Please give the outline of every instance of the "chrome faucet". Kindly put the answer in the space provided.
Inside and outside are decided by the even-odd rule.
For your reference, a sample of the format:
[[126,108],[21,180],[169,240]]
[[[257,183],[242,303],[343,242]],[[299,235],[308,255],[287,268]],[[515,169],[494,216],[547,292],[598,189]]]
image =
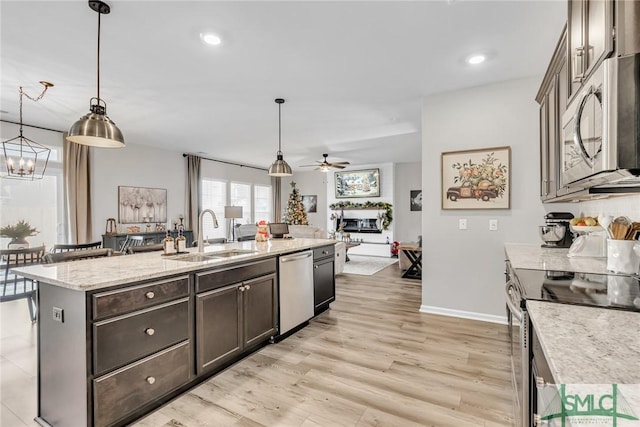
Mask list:
[[198,223],[198,233],[197,242],[198,252],[204,252],[203,229],[203,218],[205,213],[210,213],[212,217],[214,226],[216,228],[218,228],[218,222],[215,214],[212,210],[208,209],[203,209],[199,216]]

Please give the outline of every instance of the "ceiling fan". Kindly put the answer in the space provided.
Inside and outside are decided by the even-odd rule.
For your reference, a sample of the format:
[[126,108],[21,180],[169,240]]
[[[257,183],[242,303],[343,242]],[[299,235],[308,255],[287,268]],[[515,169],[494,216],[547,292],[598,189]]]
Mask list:
[[313,165],[301,165],[301,167],[316,167],[315,170],[319,170],[323,172],[329,172],[332,168],[339,169],[344,169],[345,165],[349,165],[349,162],[335,162],[331,163],[327,161],[328,154],[321,154],[324,158],[322,162],[318,161]]

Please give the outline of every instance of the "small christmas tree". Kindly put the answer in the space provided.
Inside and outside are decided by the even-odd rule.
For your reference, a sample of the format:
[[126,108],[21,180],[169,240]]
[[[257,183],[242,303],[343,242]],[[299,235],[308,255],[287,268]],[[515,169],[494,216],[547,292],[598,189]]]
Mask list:
[[302,198],[299,191],[296,187],[296,183],[292,181],[291,184],[292,190],[289,197],[283,220],[285,223],[295,225],[308,225],[308,221],[307,214],[305,210],[302,202]]

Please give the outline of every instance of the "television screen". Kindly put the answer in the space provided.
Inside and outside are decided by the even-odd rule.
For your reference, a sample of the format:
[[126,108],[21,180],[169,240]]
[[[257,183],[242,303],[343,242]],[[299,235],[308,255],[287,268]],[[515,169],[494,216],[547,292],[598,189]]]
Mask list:
[[270,234],[271,234],[273,238],[282,238],[284,235],[289,233],[288,224],[284,223],[271,223],[269,224]]

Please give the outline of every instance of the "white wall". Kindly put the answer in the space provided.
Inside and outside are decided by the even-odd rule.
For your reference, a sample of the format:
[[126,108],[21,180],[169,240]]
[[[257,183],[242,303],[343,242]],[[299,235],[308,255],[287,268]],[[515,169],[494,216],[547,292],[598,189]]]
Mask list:
[[[172,218],[185,213],[186,160],[180,151],[170,151],[128,143],[126,147],[121,149],[107,149],[91,148],[91,162],[92,174],[91,179],[93,232],[94,240],[101,240],[101,236],[105,230],[106,219],[112,217],[118,219],[118,186],[128,186],[162,188],[167,189],[167,223],[170,227]],[[122,231],[126,231],[126,225],[122,225]]]
[[309,224],[326,230],[326,224],[328,216],[327,187],[327,176],[332,174],[331,172],[327,173],[316,171],[309,172],[296,172],[290,177],[283,177],[281,181],[281,202],[283,211],[282,215],[287,208],[289,196],[292,190],[291,185],[292,181],[296,182],[296,186],[299,190],[301,195],[317,195],[317,213],[307,213]]
[[394,240],[401,242],[417,242],[417,236],[422,234],[422,211],[410,211],[410,190],[420,190],[422,187],[422,164],[418,162],[410,163],[396,163],[395,168],[394,197],[393,209],[395,226],[394,229]]
[[[504,242],[540,243],[536,227],[542,224],[545,211],[538,195],[539,179],[538,107],[534,100],[541,78],[516,80],[435,95],[424,99],[422,117],[422,178],[423,200],[422,222],[423,248],[422,310],[501,321],[504,317]],[[507,210],[441,210],[441,152],[472,149],[496,146],[511,146],[511,208]],[[498,219],[499,231],[488,231],[488,219]],[[461,217],[468,219],[468,230],[458,230],[458,221]],[[555,210],[552,204],[549,210]]]

